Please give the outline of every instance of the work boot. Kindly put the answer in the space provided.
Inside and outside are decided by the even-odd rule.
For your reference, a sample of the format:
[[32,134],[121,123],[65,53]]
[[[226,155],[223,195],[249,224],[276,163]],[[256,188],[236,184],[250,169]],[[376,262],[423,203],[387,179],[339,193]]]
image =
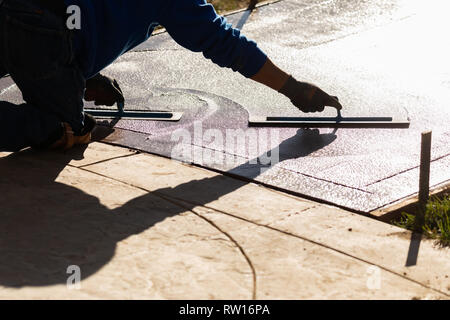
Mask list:
[[75,145],[79,145],[88,144],[91,142],[92,135],[91,135],[94,128],[96,124],[96,120],[91,116],[87,114],[84,114],[85,118],[84,122],[84,126],[80,134],[75,134],[69,124],[64,122],[62,124],[62,130],[63,132],[61,137],[54,143],[50,147],[50,149],[61,149],[65,151],[71,148]]

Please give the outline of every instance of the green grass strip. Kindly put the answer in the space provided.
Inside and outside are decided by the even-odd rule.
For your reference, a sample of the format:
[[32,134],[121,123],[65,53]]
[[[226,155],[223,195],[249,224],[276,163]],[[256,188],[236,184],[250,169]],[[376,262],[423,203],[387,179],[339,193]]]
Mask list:
[[443,246],[450,246],[450,193],[445,193],[439,197],[432,197],[427,204],[424,219],[424,224],[421,226],[417,226],[416,217],[416,213],[403,212],[399,221],[395,222],[395,225],[411,230],[416,231],[423,232],[424,235],[430,238],[438,240],[439,244]]

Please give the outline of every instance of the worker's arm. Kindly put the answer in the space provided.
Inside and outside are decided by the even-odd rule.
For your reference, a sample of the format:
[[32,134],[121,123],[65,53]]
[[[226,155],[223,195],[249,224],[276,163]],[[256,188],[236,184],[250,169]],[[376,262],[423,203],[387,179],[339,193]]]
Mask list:
[[332,106],[339,110],[342,109],[337,97],[331,96],[326,93],[315,85],[298,81],[279,68],[268,58],[263,66],[251,79],[267,86],[283,94],[289,98],[294,105],[304,112],[314,112],[323,111],[325,106]]
[[205,57],[211,60],[219,66],[229,68],[239,73],[248,78],[254,75],[261,69],[267,58],[264,52],[259,48],[255,42],[248,39],[240,33],[240,30],[232,28],[232,25],[227,22],[225,18],[217,14],[212,5],[203,0],[170,0],[161,15],[158,21],[178,44],[194,52],[202,52]]
[[323,111],[325,105],[341,108],[337,98],[330,96],[314,85],[297,81],[273,64],[267,56],[257,45],[254,41],[248,39],[226,22],[225,18],[218,15],[212,5],[203,0],[172,0],[160,18],[160,22],[176,42],[186,48],[196,52],[202,52],[204,56],[220,66],[229,68],[240,73],[244,76],[264,84],[290,98],[291,102],[301,110],[307,112]]

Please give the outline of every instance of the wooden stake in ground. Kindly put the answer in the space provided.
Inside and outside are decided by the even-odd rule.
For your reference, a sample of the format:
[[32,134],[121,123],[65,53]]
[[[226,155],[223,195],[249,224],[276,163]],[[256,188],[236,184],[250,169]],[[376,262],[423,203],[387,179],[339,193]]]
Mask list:
[[421,142],[420,172],[419,183],[419,212],[417,218],[421,225],[423,224],[426,207],[426,204],[429,199],[429,184],[430,174],[431,152],[431,145],[432,131],[427,131],[422,133]]

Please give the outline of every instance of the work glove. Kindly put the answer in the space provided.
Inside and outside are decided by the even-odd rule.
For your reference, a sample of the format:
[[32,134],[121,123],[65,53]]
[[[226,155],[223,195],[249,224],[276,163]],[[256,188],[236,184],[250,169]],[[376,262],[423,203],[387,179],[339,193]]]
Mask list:
[[338,110],[343,109],[337,97],[329,95],[315,85],[309,83],[303,82],[298,81],[291,76],[290,75],[286,82],[279,92],[283,94],[290,99],[293,104],[303,112],[307,113],[310,112],[319,112],[323,111],[325,106],[330,106],[334,107]]
[[84,98],[87,101],[94,101],[96,106],[101,105],[111,106],[116,103],[123,104],[124,102],[124,97],[122,91],[119,86],[116,80],[100,74],[98,74],[92,78],[91,78],[86,81],[86,88]]

